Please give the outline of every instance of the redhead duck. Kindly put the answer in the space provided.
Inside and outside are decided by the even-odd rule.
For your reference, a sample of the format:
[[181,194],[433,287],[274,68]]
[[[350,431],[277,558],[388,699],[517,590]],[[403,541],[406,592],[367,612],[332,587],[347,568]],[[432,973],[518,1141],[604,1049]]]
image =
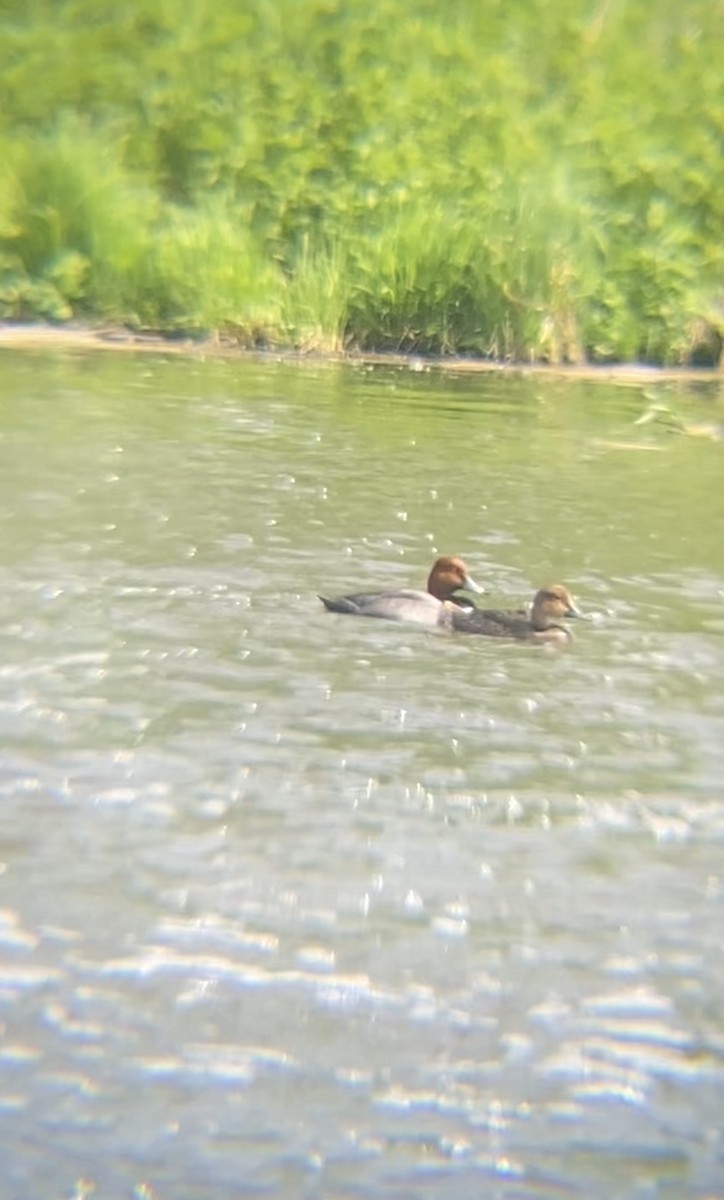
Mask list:
[[572,640],[572,634],[560,621],[565,618],[584,618],[584,614],[577,608],[567,588],[559,583],[542,588],[536,593],[529,613],[522,610],[479,610],[452,612],[450,622],[452,628],[463,633],[489,636],[550,642],[554,641],[561,642]]
[[465,601],[456,596],[457,591],[464,590],[480,594],[484,592],[484,588],[473,580],[463,560],[458,557],[440,557],[434,564],[427,580],[427,591],[408,589],[352,594],[329,599],[323,596],[319,597],[327,609],[334,612],[415,623],[430,626],[450,626],[453,612],[474,611],[472,605],[463,608]]

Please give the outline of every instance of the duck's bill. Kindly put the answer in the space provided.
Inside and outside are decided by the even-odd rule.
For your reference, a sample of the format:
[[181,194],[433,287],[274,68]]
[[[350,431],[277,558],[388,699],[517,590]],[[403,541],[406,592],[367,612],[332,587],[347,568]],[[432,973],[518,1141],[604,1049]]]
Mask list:
[[479,584],[468,575],[465,576],[463,586],[465,590],[478,594],[484,594],[486,590],[485,587]]
[[568,608],[565,614],[567,618],[574,618],[584,620],[590,620],[591,618],[580,610],[577,606],[571,603]]

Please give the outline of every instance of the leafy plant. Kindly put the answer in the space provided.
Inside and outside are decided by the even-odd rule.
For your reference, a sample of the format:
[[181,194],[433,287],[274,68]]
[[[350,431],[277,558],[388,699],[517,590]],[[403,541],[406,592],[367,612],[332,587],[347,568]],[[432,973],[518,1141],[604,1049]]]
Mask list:
[[679,360],[692,353],[691,327],[703,319],[718,338],[724,304],[724,126],[720,58],[720,8],[708,0],[608,3],[603,0],[458,1],[441,14],[437,0],[369,0],[364,6],[336,0],[139,0],[104,10],[93,0],[7,0],[0,17],[0,313],[65,320],[72,316],[225,332],[240,338],[334,349],[348,344],[558,360],[605,359]]

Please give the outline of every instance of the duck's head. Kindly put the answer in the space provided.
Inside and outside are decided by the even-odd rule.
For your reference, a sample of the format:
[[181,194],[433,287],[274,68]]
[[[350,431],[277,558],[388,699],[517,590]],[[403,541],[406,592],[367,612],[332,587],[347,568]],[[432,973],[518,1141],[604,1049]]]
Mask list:
[[531,612],[531,620],[536,629],[542,630],[551,626],[564,619],[576,618],[584,619],[584,615],[577,607],[567,587],[561,584],[553,584],[540,589],[535,595]]
[[481,594],[485,591],[484,587],[473,580],[468,571],[466,564],[461,558],[453,556],[447,556],[436,559],[428,578],[427,590],[438,599],[443,601],[450,599],[457,591],[465,591]]

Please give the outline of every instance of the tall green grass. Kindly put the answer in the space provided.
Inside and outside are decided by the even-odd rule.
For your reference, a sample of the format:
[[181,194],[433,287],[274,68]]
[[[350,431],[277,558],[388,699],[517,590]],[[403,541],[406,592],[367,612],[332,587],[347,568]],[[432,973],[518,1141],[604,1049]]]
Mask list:
[[99,319],[158,329],[217,332],[242,341],[335,350],[347,347],[472,353],[512,359],[685,361],[703,330],[715,356],[724,305],[724,91],[721,69],[724,17],[721,0],[559,0],[458,0],[444,8],[430,0],[245,0],[133,0],[104,9],[93,0],[7,0],[0,18],[0,316]]

